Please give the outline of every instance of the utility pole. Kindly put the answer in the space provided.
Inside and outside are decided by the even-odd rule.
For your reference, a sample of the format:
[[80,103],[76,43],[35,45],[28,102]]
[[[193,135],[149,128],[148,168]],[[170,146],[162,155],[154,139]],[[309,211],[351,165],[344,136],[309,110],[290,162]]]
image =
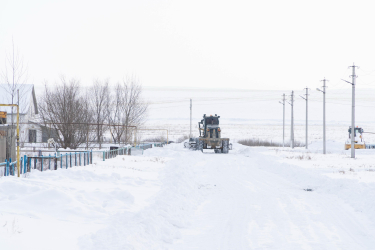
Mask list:
[[289,103],[291,106],[291,137],[290,135],[291,139],[291,145],[289,145],[293,148],[291,149],[294,149],[294,120],[293,111],[294,95],[294,91],[292,91],[291,98],[291,103]]
[[306,130],[305,139],[305,148],[308,149],[308,94],[309,96],[308,92],[308,88],[306,86],[305,91],[306,89],[306,93],[305,96],[307,97],[299,96],[302,98],[306,101],[306,127],[305,132]]
[[317,90],[323,93],[323,154],[326,154],[326,125],[325,116],[326,118],[325,111],[325,101],[326,87],[326,81],[329,81],[324,78],[324,79],[320,81],[323,81],[323,90],[320,90],[318,87]]
[[355,72],[355,68],[358,67],[354,65],[354,62],[353,65],[348,67],[352,67],[352,76],[351,74],[352,80],[352,118],[352,123],[351,128],[352,126],[351,133],[351,158],[355,158],[355,120],[355,79],[356,77]]
[[190,130],[189,139],[192,138],[192,99],[190,99]]
[[283,148],[285,144],[284,142],[285,140],[284,141],[285,135],[285,92],[283,95],[283,102],[278,102],[281,103],[283,106]]
[[352,85],[352,111],[351,130],[351,158],[355,158],[355,117],[355,80],[357,76],[355,74],[355,69],[357,66],[358,69],[358,67],[357,65],[356,67],[354,63],[353,64],[352,66],[348,66],[352,68],[352,73],[351,78],[352,76],[352,82],[347,81],[343,79],[340,79]]

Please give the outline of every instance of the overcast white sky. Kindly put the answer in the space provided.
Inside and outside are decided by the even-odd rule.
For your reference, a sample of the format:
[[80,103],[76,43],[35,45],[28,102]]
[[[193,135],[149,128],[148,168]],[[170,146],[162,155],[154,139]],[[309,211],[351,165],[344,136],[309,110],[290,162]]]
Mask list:
[[40,85],[45,80],[51,83],[56,82],[61,74],[80,79],[83,84],[89,83],[95,78],[110,78],[113,84],[128,75],[136,75],[144,86],[163,87],[167,86],[203,88],[288,89],[301,89],[307,86],[314,88],[321,85],[320,80],[326,77],[334,87],[347,86],[339,78],[349,79],[350,71],[347,67],[354,62],[361,67],[358,71],[358,86],[375,87],[375,28],[374,1],[301,1],[247,1],[233,0],[229,1],[207,0],[171,1],[141,0],[133,1],[121,0],[91,1],[0,0],[0,70],[4,70],[5,54],[11,50],[12,39],[28,66],[29,83]]

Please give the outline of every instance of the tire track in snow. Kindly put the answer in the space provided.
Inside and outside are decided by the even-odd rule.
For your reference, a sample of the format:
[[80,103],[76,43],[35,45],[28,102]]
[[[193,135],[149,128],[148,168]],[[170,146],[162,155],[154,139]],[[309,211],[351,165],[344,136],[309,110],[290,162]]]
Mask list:
[[[197,249],[227,250],[258,249],[370,249],[375,243],[371,236],[375,234],[365,221],[366,217],[358,214],[354,209],[334,195],[321,192],[305,192],[297,179],[292,178],[305,178],[310,172],[299,169],[285,168],[293,174],[275,171],[284,166],[278,163],[276,158],[265,156],[254,149],[249,157],[238,149],[228,154],[205,154],[182,149],[178,144],[161,149],[151,149],[147,154],[173,158],[167,163],[163,172],[162,187],[149,206],[135,214],[131,213],[120,214],[113,217],[113,223],[106,229],[100,231],[81,242],[85,249],[176,249],[180,250]],[[313,178],[320,179],[319,175]]]
[[210,173],[210,180],[215,180],[222,188],[218,190],[200,210],[194,219],[193,227],[183,232],[182,241],[169,249],[370,249],[375,243],[371,236],[374,231],[364,223],[364,219],[356,213],[350,206],[333,195],[313,192],[305,192],[302,187],[279,174],[275,174],[267,169],[262,169],[264,165],[277,167],[278,163],[273,159],[254,152],[253,156],[249,158],[239,154],[217,155],[204,154],[207,164],[201,166],[205,171]]

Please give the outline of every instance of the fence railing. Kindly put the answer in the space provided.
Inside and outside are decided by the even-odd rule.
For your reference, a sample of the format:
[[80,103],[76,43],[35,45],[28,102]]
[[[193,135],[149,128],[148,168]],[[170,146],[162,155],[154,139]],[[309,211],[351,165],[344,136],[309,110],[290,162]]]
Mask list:
[[[93,158],[92,155],[92,151],[86,151],[82,152],[76,152],[63,154],[43,156],[25,156],[20,158],[20,175],[31,171],[31,169],[37,169],[41,171],[51,170],[51,165],[53,170],[57,170],[59,168],[71,168],[74,166],[85,166],[92,163]],[[1,166],[5,167],[4,176],[15,175],[16,169],[16,161],[12,162],[6,160],[6,162],[0,164],[0,168]]]
[[10,158],[8,162],[8,160],[5,160],[5,162],[0,164],[0,167],[3,166],[5,171],[4,172],[4,176],[15,175],[15,172],[17,161],[12,162]]
[[[85,166],[93,163],[93,151],[82,151],[80,152],[73,152],[62,154],[59,152],[52,155],[50,154],[47,156],[25,156],[20,158],[20,174],[24,174],[31,171],[31,169],[37,169],[41,171],[50,170],[56,170],[59,168],[71,168],[74,166]],[[135,154],[143,154],[143,150],[154,147],[161,147],[166,143],[150,143],[148,144],[141,144],[134,147],[125,147],[111,150],[103,151],[103,160],[113,158],[119,155],[130,155],[133,149]],[[4,176],[8,176],[11,175],[15,176],[17,171],[17,161],[12,162],[10,158],[3,163],[0,163],[0,169],[4,166]]]
[[157,145],[160,147],[165,144],[163,143],[154,144],[150,143],[146,143],[148,144],[143,144],[137,145],[134,147],[127,147],[116,149],[111,150],[103,151],[103,161],[105,161],[105,159],[108,159],[116,157],[118,155],[129,155],[133,154],[138,155],[142,155],[144,150],[151,148],[156,145]]
[[150,143],[148,144],[141,144],[136,146],[135,148],[139,148],[144,150],[147,149],[154,147],[152,146],[154,145]]
[[103,151],[103,161],[105,161],[105,159],[108,159],[116,157],[118,155],[126,155],[126,154],[130,155],[131,153],[131,149],[129,147],[125,147],[123,148],[115,149],[111,150]]

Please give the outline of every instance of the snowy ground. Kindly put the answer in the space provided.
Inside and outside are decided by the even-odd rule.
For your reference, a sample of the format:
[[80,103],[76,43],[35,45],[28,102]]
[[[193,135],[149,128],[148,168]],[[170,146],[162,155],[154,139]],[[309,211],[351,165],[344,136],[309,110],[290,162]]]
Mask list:
[[320,144],[313,143],[309,149],[251,148],[234,144],[234,150],[227,155],[196,152],[184,149],[180,143],[165,147],[146,150],[144,156],[122,156],[103,162],[98,159],[94,165],[64,170],[40,172],[34,171],[25,178],[0,177],[0,249],[93,249],[97,250],[108,249],[307,249],[373,249],[375,242],[375,164],[372,150],[357,150],[357,159],[351,159],[349,151],[341,150],[341,143],[328,142],[331,149],[326,156],[320,153]]

